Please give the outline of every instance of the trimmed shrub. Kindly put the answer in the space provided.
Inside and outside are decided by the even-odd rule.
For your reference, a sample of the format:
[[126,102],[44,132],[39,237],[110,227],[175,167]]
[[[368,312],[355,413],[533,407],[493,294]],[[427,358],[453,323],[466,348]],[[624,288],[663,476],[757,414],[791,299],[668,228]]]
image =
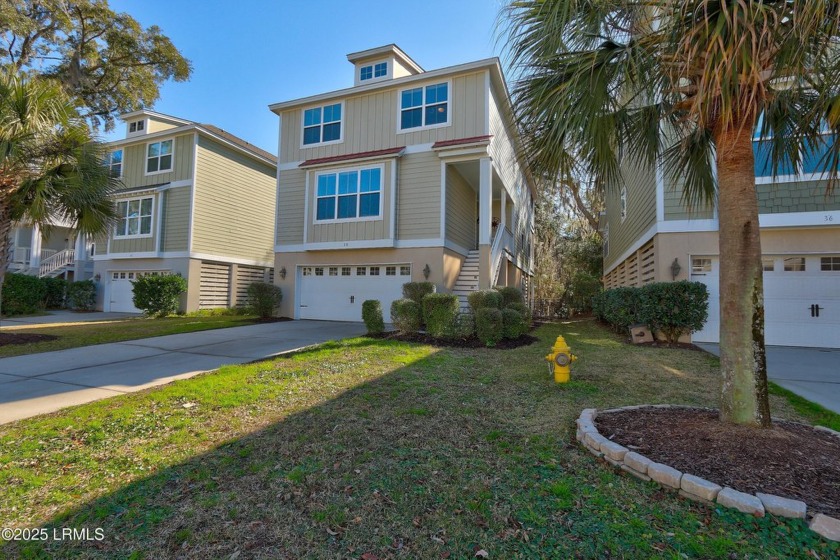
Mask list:
[[532,313],[529,307],[523,303],[511,303],[506,306],[506,309],[512,309],[517,312],[522,316],[524,324],[525,332],[530,328],[532,320]]
[[37,313],[43,310],[43,304],[47,289],[45,284],[38,277],[12,273],[6,273],[2,289],[2,313],[8,316]]
[[501,307],[504,308],[509,307],[510,304],[515,303],[523,303],[524,301],[521,290],[517,288],[509,286],[496,288],[498,292],[502,297]]
[[146,315],[160,317],[175,313],[179,310],[180,295],[187,291],[187,281],[179,275],[171,275],[161,276],[145,275],[133,281],[133,305],[143,311]]
[[46,277],[41,279],[45,286],[46,291],[44,299],[44,306],[48,309],[63,309],[66,305],[66,298],[68,283],[65,279],[58,277],[54,278]]
[[96,284],[91,280],[79,281],[69,283],[67,290],[67,304],[70,309],[77,311],[91,311],[95,309],[96,301]]
[[503,337],[507,339],[516,339],[526,332],[525,322],[522,314],[511,308],[506,308],[501,311],[502,315],[503,329]]
[[273,317],[282,300],[282,292],[280,287],[269,283],[259,282],[255,282],[248,286],[247,293],[248,307],[261,318],[268,318]]
[[436,292],[436,285],[430,282],[411,282],[403,284],[402,289],[403,297],[414,301],[421,305],[425,296]]
[[442,338],[452,334],[454,324],[460,309],[458,297],[452,294],[432,293],[426,295],[423,299],[422,305],[423,309],[423,317],[428,334],[436,338]]
[[473,315],[469,313],[458,313],[450,328],[447,338],[467,339],[472,337],[475,333],[475,319]]
[[494,346],[503,338],[503,318],[502,311],[498,309],[489,307],[478,308],[475,312],[476,335],[480,341],[489,347]]
[[677,282],[665,282],[649,284],[640,289],[641,295],[641,313],[643,321],[648,325],[653,332],[662,332],[669,343],[676,343],[682,334],[688,334],[701,330],[708,317],[708,292],[706,286],[699,282],[681,281]]
[[605,291],[603,295],[603,299],[599,305],[599,317],[611,325],[619,332],[625,332],[630,325],[638,323],[646,323],[642,314],[642,298],[640,288],[621,287]]
[[378,334],[384,332],[384,322],[382,312],[381,304],[379,300],[365,300],[362,305],[362,318],[366,326],[368,334]]
[[420,330],[422,326],[422,308],[420,304],[411,299],[404,298],[393,301],[391,306],[390,313],[391,320],[397,330],[403,333],[414,333]]
[[479,309],[486,308],[501,309],[503,297],[499,291],[493,290],[479,290],[469,294],[467,298],[471,309],[475,312]]

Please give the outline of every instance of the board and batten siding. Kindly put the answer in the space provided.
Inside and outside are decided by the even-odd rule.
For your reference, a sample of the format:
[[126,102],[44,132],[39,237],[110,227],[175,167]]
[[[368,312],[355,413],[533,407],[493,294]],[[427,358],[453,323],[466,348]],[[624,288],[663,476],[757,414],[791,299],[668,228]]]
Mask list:
[[275,169],[269,165],[257,161],[199,134],[194,202],[193,235],[191,251],[201,253],[270,263],[273,259],[274,215],[276,198]]
[[476,222],[477,218],[477,194],[467,182],[451,164],[446,171],[446,239],[455,243],[464,248],[471,250],[476,248],[477,240]]
[[[282,112],[282,125],[280,162],[293,162],[395,147],[431,143],[441,140],[449,140],[484,135],[485,73],[481,71],[450,77],[442,77],[426,81],[420,81],[388,89],[320,102],[314,105],[297,107]],[[400,91],[443,82],[451,79],[451,86],[449,110],[451,124],[447,126],[398,133]],[[332,104],[344,100],[343,123],[343,141],[339,143],[302,148],[302,121],[303,111],[308,108]]]
[[441,174],[440,159],[434,151],[403,155],[399,162],[397,208],[397,238],[401,240],[416,239],[436,239],[440,237],[441,187]]
[[609,227],[609,251],[604,260],[605,270],[613,265],[622,254],[638,239],[656,223],[656,179],[654,167],[627,160],[620,165],[623,183],[627,191],[627,214],[622,223],[620,212],[620,185],[608,189],[606,194],[607,220]]
[[161,251],[186,251],[188,247],[190,197],[191,199],[191,187],[180,187],[167,190],[162,193],[162,214]]
[[277,196],[277,210],[276,215],[277,231],[276,244],[281,245],[297,245],[303,243],[305,212],[306,170],[296,168],[292,169],[279,171],[279,190]]
[[[174,136],[174,158],[172,172],[146,174],[146,157],[148,140],[128,145],[123,147],[123,174],[121,181],[126,187],[131,188],[156,185],[177,181],[187,180],[192,178],[194,135],[190,134]],[[162,137],[151,140],[155,142],[166,141],[172,137]]]

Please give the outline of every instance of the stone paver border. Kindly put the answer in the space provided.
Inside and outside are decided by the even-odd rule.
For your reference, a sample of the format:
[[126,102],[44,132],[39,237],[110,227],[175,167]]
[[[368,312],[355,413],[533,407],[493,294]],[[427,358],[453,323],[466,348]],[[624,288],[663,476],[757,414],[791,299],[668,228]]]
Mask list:
[[[767,513],[784,517],[805,519],[809,512],[806,504],[801,501],[763,493],[749,494],[719,485],[688,473],[683,473],[669,466],[655,462],[608,439],[599,433],[595,425],[595,418],[599,415],[648,408],[703,408],[675,405],[636,405],[599,411],[593,408],[584,409],[577,420],[576,439],[595,456],[644,481],[652,480],[664,487],[678,492],[681,496],[700,502],[728,507],[756,516],[763,516]],[[825,538],[834,541],[840,541],[840,520],[817,512],[810,517],[809,528]],[[840,437],[840,433],[818,425],[815,429]]]

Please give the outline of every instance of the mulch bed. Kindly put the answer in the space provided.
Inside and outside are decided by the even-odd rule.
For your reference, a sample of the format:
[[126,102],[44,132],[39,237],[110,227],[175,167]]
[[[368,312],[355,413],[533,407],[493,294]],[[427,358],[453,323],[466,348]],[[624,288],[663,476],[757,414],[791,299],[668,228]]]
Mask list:
[[[670,343],[663,341],[654,341],[652,342],[636,343],[635,346],[640,346],[656,348],[683,349],[704,352],[706,351],[704,349],[690,343]],[[632,342],[627,339],[628,344],[632,344]]]
[[[487,346],[475,337],[464,339],[441,339],[432,337],[424,333],[413,333],[403,334],[395,332],[386,332],[378,334],[368,334],[367,337],[374,338],[419,343],[439,347],[474,348],[487,348]],[[538,341],[538,338],[525,334],[516,339],[503,339],[496,344],[493,348],[498,349],[512,349],[532,344]]]
[[776,421],[771,429],[759,429],[720,423],[717,412],[700,409],[664,409],[645,408],[596,416],[597,427],[602,435],[653,460],[721,485],[752,494],[761,492],[804,501],[811,510],[840,518],[840,438],[797,423]]
[[38,334],[30,334],[0,333],[0,346],[27,344],[55,340],[59,338],[59,336]]

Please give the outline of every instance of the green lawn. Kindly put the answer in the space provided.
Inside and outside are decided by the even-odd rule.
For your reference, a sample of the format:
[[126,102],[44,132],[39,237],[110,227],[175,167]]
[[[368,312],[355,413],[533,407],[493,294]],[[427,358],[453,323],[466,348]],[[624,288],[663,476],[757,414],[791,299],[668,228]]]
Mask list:
[[[156,389],[80,406],[57,414],[0,427],[0,526],[102,528],[106,538],[100,542],[7,543],[0,556],[42,558],[229,558],[321,558],[472,558],[482,549],[492,558],[824,558],[837,556],[839,547],[812,534],[801,521],[756,518],[699,505],[614,471],[581,450],[573,439],[573,422],[582,408],[661,402],[714,405],[718,382],[718,359],[698,351],[630,347],[590,321],[540,327],[538,344],[514,350],[448,349],[362,338],[347,340],[257,364],[230,367]],[[554,385],[543,359],[555,337],[562,332],[578,357],[570,384]],[[773,395],[773,414],[807,421],[782,395]]]
[[0,346],[0,357],[6,357],[45,352],[98,344],[140,339],[144,338],[253,324],[255,316],[239,315],[218,315],[216,316],[177,316],[155,319],[139,317],[109,321],[100,321],[81,323],[67,323],[49,326],[27,325],[2,326],[0,332],[7,333],[46,334],[60,337],[55,340],[32,343]]

